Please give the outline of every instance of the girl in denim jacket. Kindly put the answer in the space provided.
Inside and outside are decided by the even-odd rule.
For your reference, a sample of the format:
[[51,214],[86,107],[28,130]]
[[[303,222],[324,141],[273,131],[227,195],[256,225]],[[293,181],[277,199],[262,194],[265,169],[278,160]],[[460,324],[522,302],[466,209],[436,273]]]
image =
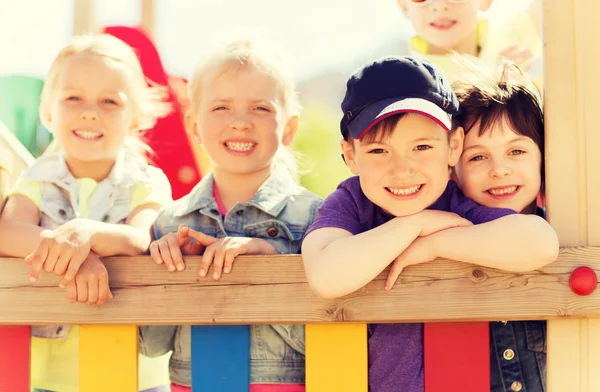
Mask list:
[[[168,105],[162,101],[163,91],[155,87],[148,87],[138,59],[132,49],[120,40],[108,35],[91,35],[77,38],[60,52],[51,67],[41,95],[40,118],[56,139],[55,147],[33,163],[15,184],[0,218],[0,254],[23,258],[31,266],[30,281],[35,282],[42,270],[62,276],[60,284],[71,301],[100,305],[112,299],[106,269],[99,257],[115,255],[137,255],[146,251],[151,241],[150,227],[162,205],[171,201],[170,186],[162,171],[147,164],[143,156],[127,145],[139,142],[139,131],[152,127],[157,118],[169,111]],[[78,391],[78,326],[34,326],[32,330],[31,383],[34,390],[70,392]],[[146,389],[168,384],[168,374],[160,372],[165,361],[141,359],[140,368],[140,387]]]
[[[246,254],[298,254],[304,233],[314,218],[321,199],[297,184],[286,147],[292,142],[298,126],[298,104],[293,80],[286,73],[275,55],[252,41],[242,40],[226,44],[198,67],[191,81],[189,91],[191,103],[186,122],[194,143],[203,145],[213,169],[188,195],[160,213],[153,227],[154,240],[149,248],[155,262],[165,265],[169,271],[180,271],[185,268],[182,255],[203,254],[203,259],[198,274],[202,277],[209,275],[216,280],[231,271],[235,256]],[[250,327],[250,392],[278,391],[304,391],[304,325],[260,325]],[[191,326],[140,327],[140,349],[145,355],[154,356],[173,351],[170,363],[172,391],[191,391]]]
[[[523,214],[535,214],[544,218],[544,210],[537,205],[538,196],[543,190],[544,166],[544,134],[543,115],[538,98],[528,88],[515,65],[507,64],[501,68],[502,74],[500,78],[485,75],[479,71],[479,78],[454,85],[462,110],[459,121],[465,132],[464,149],[456,169],[457,176],[464,194],[485,207],[508,208]],[[546,321],[490,322],[491,383],[490,392],[526,391],[531,392],[545,392],[546,379]]]

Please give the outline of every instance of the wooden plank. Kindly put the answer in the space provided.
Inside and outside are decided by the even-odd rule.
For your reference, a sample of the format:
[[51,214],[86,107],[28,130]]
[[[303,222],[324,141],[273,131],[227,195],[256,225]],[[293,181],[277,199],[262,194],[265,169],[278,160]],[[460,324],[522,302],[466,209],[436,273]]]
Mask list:
[[30,389],[30,368],[31,346],[31,326],[0,326],[0,391],[28,392]]
[[307,392],[326,392],[333,391],[368,392],[368,362],[367,339],[367,324],[346,324],[342,325],[328,324],[307,324],[306,329],[306,386]]
[[96,4],[95,0],[74,0],[73,23],[73,35],[79,35],[83,34],[92,33],[95,27],[95,10]]
[[155,39],[156,8],[156,4],[155,0],[140,0],[140,13],[141,25],[146,33],[151,39]]
[[250,326],[191,326],[192,378],[193,391],[230,392],[247,392],[249,388],[250,346]]
[[80,391],[85,392],[103,392],[107,391],[138,392],[138,366],[137,327],[117,325],[105,326],[98,326],[80,325],[79,345]]
[[[92,307],[81,304],[71,305],[65,298],[55,275],[43,274],[39,282],[32,285],[28,280],[28,267],[19,259],[0,259],[0,324],[142,324],[146,325],[169,324],[175,320],[182,324],[230,324],[349,322],[473,321],[534,319],[600,316],[600,289],[588,296],[576,296],[568,287],[569,274],[577,265],[589,265],[600,275],[600,247],[564,248],[558,261],[540,270],[520,275],[456,262],[438,260],[405,269],[394,289],[388,292],[383,289],[387,271],[383,273],[365,287],[350,295],[337,299],[318,299],[308,286],[299,256],[249,256],[240,258],[234,271],[217,282],[197,277],[199,257],[189,258],[187,271],[169,273],[146,257],[105,259],[115,300],[101,307]],[[289,298],[294,298],[294,306],[290,306]]]
[[424,328],[424,360],[425,392],[465,391],[476,392],[487,392],[490,388],[490,378],[489,323],[485,322],[477,323],[425,323]]
[[[600,142],[595,115],[597,111],[597,92],[600,87],[600,76],[596,70],[600,67],[596,38],[600,32],[597,16],[600,11],[600,3],[581,0],[544,0],[544,26],[552,26],[544,30],[546,65],[546,103],[545,107],[547,184],[549,219],[559,234],[562,246],[600,245],[600,184],[596,179],[600,164]],[[561,391],[586,392],[597,391],[599,382],[596,370],[599,365],[600,347],[600,324],[586,320],[549,320],[548,325],[548,391]]]

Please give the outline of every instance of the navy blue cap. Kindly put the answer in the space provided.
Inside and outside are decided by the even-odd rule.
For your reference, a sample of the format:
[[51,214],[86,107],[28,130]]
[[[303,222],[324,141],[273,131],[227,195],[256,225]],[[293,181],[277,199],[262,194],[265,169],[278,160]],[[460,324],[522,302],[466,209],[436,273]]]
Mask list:
[[359,139],[363,136],[377,123],[385,118],[398,113],[408,112],[419,113],[427,116],[434,120],[447,130],[451,129],[452,116],[459,114],[459,102],[450,85],[439,68],[426,60],[415,56],[389,56],[368,63],[353,74],[347,82],[347,88],[345,97],[341,105],[343,116],[340,125],[342,133],[345,137],[349,133],[354,139]]

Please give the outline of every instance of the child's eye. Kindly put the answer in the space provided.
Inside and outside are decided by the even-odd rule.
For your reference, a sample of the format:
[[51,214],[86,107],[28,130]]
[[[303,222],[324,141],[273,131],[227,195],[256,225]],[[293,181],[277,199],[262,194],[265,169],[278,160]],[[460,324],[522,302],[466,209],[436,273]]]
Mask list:
[[78,101],[81,99],[77,96],[69,96],[64,100],[69,101]]
[[115,100],[108,98],[107,99],[103,99],[102,102],[102,103],[112,105],[116,105],[118,104]]
[[260,106],[256,107],[256,110],[259,111],[269,112],[272,110],[268,107],[264,106]]
[[469,161],[480,161],[484,159],[483,155],[476,155],[469,159]]
[[510,155],[518,155],[525,154],[526,152],[526,151],[519,149],[515,149],[510,152]]
[[368,153],[371,154],[382,154],[386,152],[384,149],[380,148],[374,148],[376,149],[369,150]]
[[211,110],[216,111],[220,111],[225,110],[228,108],[224,106],[218,106],[216,107],[215,107]]
[[414,148],[418,151],[423,151],[428,150],[432,148],[432,146],[428,145],[419,145]]

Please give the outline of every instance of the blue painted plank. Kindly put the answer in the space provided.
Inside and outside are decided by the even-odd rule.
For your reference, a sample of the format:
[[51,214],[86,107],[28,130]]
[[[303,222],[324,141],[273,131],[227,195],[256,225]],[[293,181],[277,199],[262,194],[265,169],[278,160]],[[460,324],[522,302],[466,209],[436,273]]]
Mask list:
[[191,326],[192,356],[192,392],[249,392],[249,361],[250,356],[249,349],[250,326]]

